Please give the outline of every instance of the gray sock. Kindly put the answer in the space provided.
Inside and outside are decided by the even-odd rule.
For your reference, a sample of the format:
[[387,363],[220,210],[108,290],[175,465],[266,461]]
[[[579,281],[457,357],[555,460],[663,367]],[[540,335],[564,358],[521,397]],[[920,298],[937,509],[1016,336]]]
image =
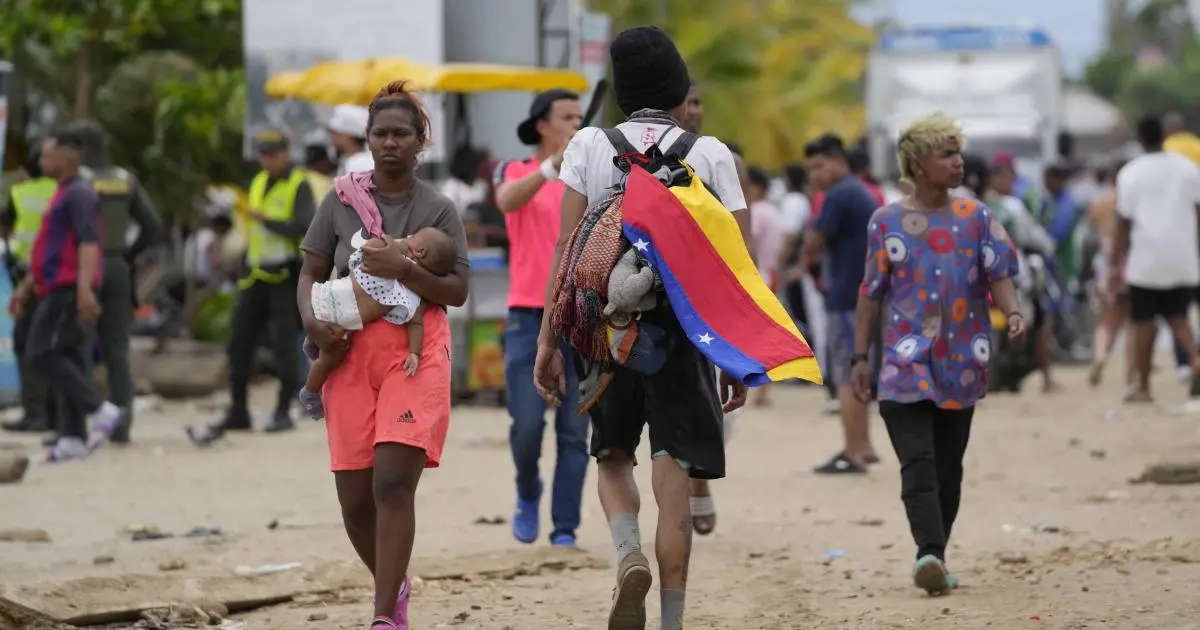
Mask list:
[[685,603],[685,590],[665,589],[660,589],[661,613],[661,630],[683,630],[683,618]]
[[632,552],[640,549],[640,534],[636,514],[622,513],[613,517],[609,523],[614,546],[616,547],[619,564]]

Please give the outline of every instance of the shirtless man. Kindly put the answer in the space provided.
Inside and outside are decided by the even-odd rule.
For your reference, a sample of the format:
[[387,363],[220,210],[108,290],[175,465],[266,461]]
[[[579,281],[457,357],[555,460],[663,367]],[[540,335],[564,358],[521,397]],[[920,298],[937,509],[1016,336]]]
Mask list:
[[[1099,234],[1100,248],[1094,260],[1095,293],[1099,309],[1098,324],[1094,332],[1093,347],[1095,351],[1088,378],[1089,384],[1094,387],[1100,384],[1105,366],[1110,356],[1118,334],[1126,322],[1129,307],[1128,294],[1124,286],[1111,287],[1107,281],[1109,277],[1107,262],[1111,252],[1117,223],[1115,176],[1120,167],[1100,169],[1096,176],[1103,189],[1091,202],[1088,212],[1088,218]],[[1127,355],[1126,366],[1133,366],[1132,344],[1126,344]]]

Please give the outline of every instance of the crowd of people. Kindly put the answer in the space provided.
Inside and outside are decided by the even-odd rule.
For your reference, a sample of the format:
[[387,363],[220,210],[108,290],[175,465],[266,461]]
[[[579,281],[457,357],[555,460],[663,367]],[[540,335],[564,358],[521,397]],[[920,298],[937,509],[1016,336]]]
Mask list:
[[[1034,182],[1018,173],[1013,155],[971,156],[956,121],[935,112],[912,123],[897,139],[900,188],[874,181],[865,149],[828,133],[805,145],[803,161],[784,167],[781,180],[743,161],[737,148],[703,133],[703,93],[671,39],[655,27],[635,27],[617,35],[610,47],[615,102],[627,118],[612,130],[586,126],[579,94],[557,89],[537,95],[515,134],[531,150],[528,158],[498,162],[469,150],[452,159],[451,178],[439,189],[417,176],[420,154],[432,139],[424,105],[402,80],[383,86],[367,108],[337,107],[328,127],[338,158],[310,149],[305,167],[293,163],[288,138],[275,129],[254,136],[262,170],[250,184],[247,210],[218,194],[207,202],[207,236],[190,242],[193,273],[236,282],[236,303],[229,346],[231,406],[222,420],[188,434],[200,446],[253,425],[246,398],[256,347],[270,346],[281,386],[267,432],[291,430],[294,401],[326,427],[334,483],[349,543],[375,578],[372,629],[407,628],[418,485],[424,469],[440,466],[451,415],[450,329],[446,309],[467,301],[470,244],[504,243],[510,277],[504,340],[509,437],[515,473],[512,537],[528,545],[541,539],[541,454],[547,412],[553,412],[556,447],[548,543],[575,549],[589,460],[596,460],[597,488],[618,560],[608,628],[644,629],[653,574],[641,541],[635,453],[647,426],[656,514],[655,548],[663,630],[682,630],[693,534],[710,534],[718,524],[711,482],[728,474],[724,452],[742,404],[770,405],[768,385],[748,397],[746,384],[704,354],[713,337],[689,338],[658,282],[635,319],[655,336],[640,350],[653,369],[621,362],[603,369],[554,326],[555,287],[569,242],[626,181],[637,164],[684,164],[728,213],[765,286],[782,300],[819,356],[830,411],[842,419],[843,443],[816,474],[863,474],[881,460],[868,431],[870,414],[879,412],[900,465],[901,495],[916,549],[912,582],[933,595],[959,587],[945,560],[958,508],[975,403],[987,393],[996,338],[989,311],[998,309],[1010,340],[1033,334],[1045,391],[1055,390],[1047,320],[1023,307],[1020,291],[1030,255],[1049,261],[1060,278],[1090,277],[1100,311],[1091,381],[1099,383],[1121,326],[1130,321],[1127,402],[1146,402],[1158,319],[1171,328],[1195,396],[1200,394],[1200,355],[1187,316],[1200,282],[1200,170],[1188,150],[1200,145],[1175,116],[1144,118],[1136,128],[1144,154],[1123,165],[1105,164],[1086,200],[1072,181],[1078,171],[1055,162]],[[104,441],[130,441],[132,386],[129,380],[130,263],[155,235],[158,220],[131,174],[106,164],[94,130],[86,127],[57,131],[32,155],[0,221],[16,286],[10,309],[17,321],[25,416],[8,431],[52,431],[49,461],[84,459]],[[89,353],[96,332],[110,383],[107,401],[92,388]],[[230,265],[220,245],[239,221],[245,228],[245,252]],[[1093,257],[1073,238],[1082,220],[1098,235]],[[649,243],[623,244],[644,253]]]

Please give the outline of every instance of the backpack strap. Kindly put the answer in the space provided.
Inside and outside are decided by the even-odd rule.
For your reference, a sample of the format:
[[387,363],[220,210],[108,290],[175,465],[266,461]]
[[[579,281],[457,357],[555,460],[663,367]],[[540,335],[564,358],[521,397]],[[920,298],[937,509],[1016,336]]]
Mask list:
[[669,155],[677,157],[681,160],[685,159],[690,152],[694,145],[702,136],[696,133],[688,131],[683,131],[671,145],[664,155]]
[[621,131],[614,128],[603,128],[602,131],[618,154],[617,158],[632,154],[642,154],[628,140]]

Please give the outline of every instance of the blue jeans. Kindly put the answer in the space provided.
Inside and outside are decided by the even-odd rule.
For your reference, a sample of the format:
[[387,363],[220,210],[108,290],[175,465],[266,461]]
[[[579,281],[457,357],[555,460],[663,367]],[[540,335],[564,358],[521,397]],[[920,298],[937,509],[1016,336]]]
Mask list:
[[[538,499],[539,483],[539,464],[544,434],[546,404],[534,386],[533,371],[537,350],[537,340],[541,324],[541,311],[532,309],[514,309],[509,311],[504,331],[505,373],[508,411],[512,420],[510,428],[510,444],[516,471],[517,495],[524,500]],[[555,426],[557,454],[552,493],[551,513],[555,533],[574,533],[580,524],[582,492],[589,461],[587,442],[589,418],[575,414],[578,404],[578,381],[573,365],[571,349],[565,343],[561,343],[567,374],[567,390],[561,405],[555,412]]]

